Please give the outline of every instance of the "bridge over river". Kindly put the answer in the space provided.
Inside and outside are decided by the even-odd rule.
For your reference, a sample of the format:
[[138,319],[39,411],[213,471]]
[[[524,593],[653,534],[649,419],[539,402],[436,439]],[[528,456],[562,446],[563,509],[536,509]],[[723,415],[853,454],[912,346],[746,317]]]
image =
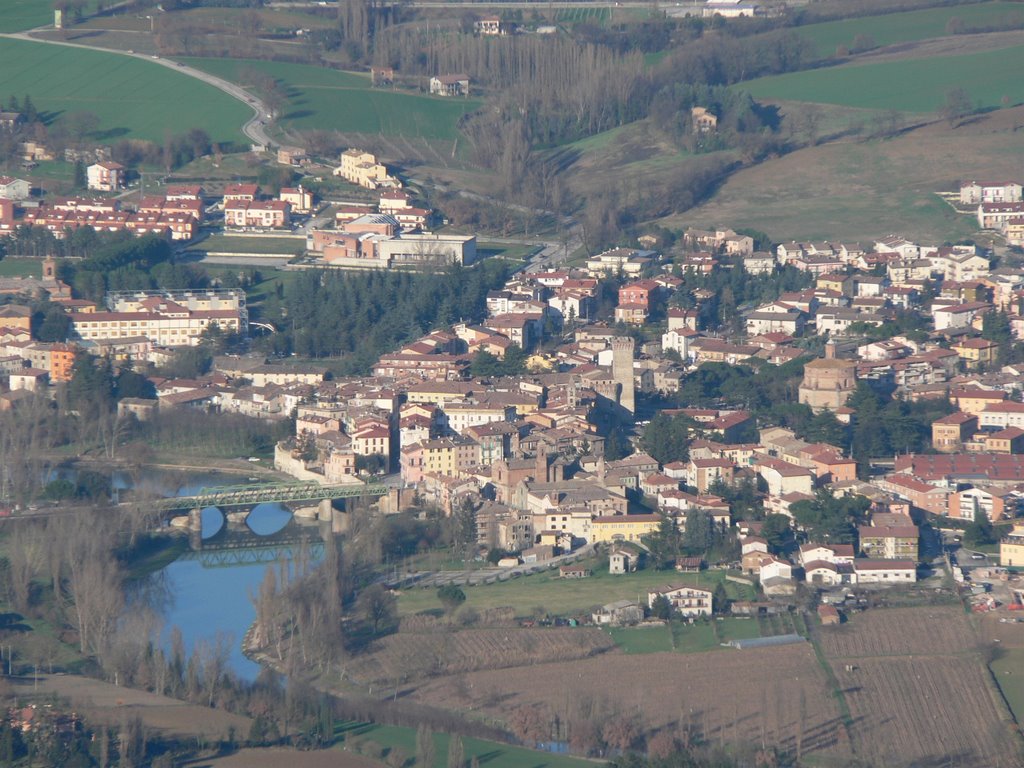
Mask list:
[[387,485],[357,483],[338,485],[323,485],[315,482],[305,483],[286,483],[263,485],[245,485],[204,488],[194,495],[163,498],[152,503],[154,510],[169,512],[214,507],[221,508],[243,506],[252,506],[265,503],[318,502],[326,500],[330,501],[352,498],[375,497],[387,495],[393,489]]

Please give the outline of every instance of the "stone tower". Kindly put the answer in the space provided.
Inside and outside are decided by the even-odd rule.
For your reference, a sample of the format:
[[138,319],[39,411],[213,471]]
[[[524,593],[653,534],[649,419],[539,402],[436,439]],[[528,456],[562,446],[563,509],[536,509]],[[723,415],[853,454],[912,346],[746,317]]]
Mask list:
[[634,347],[634,340],[629,337],[614,337],[611,342],[611,348],[613,353],[612,370],[612,375],[619,392],[617,404],[632,416],[635,410],[635,390],[633,369]]
[[833,358],[813,360],[805,366],[803,380],[799,387],[799,402],[810,406],[815,413],[819,413],[826,409],[834,411],[845,405],[847,399],[855,390],[857,385],[856,374],[856,361]]

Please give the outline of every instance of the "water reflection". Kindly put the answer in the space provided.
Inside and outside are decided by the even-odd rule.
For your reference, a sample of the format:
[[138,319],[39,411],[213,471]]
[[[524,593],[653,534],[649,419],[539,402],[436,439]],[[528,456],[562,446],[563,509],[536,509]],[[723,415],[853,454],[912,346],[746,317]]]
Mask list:
[[258,536],[268,536],[280,532],[292,519],[292,511],[280,503],[265,503],[256,506],[246,519],[246,523],[250,530]]
[[211,506],[201,510],[201,539],[206,540],[214,537],[222,531],[226,523],[225,517],[223,513],[219,508]]

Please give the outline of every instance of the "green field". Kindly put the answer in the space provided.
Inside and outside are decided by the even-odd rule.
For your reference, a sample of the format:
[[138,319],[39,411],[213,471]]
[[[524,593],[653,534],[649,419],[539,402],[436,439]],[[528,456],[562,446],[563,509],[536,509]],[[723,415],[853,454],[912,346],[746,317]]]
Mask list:
[[1008,21],[1024,19],[1024,8],[1019,3],[1003,2],[986,2],[978,4],[926,9],[922,10],[846,19],[803,26],[796,30],[800,35],[811,40],[816,45],[819,56],[825,57],[832,56],[840,45],[850,47],[855,37],[861,35],[872,38],[878,46],[929,39],[947,35],[947,25],[952,18],[960,19],[968,28],[995,26]]
[[923,113],[935,111],[943,105],[947,92],[956,86],[966,89],[972,100],[981,108],[1000,107],[1004,95],[1012,106],[1024,102],[1024,45],[982,53],[825,68],[757,79],[743,84],[742,88],[755,98],[768,101],[781,100],[843,105],[853,107]]
[[[697,574],[679,574],[672,571],[643,570],[630,575],[611,575],[596,569],[594,576],[582,579],[560,579],[556,570],[517,578],[504,582],[463,588],[467,598],[465,605],[481,610],[512,605],[520,615],[527,615],[540,606],[548,613],[563,615],[589,612],[592,608],[623,599],[638,600],[645,604],[647,590],[671,584],[700,586],[705,589],[712,589],[725,579],[725,571],[708,571]],[[402,591],[399,600],[399,611],[404,615],[438,609],[440,605],[434,588],[418,589],[414,587]],[[749,600],[754,598],[754,589],[730,582],[725,582],[728,595],[734,599]],[[593,563],[595,569],[600,567]]]
[[1024,721],[1024,649],[1018,648],[1006,648],[1000,650],[1000,656],[990,664],[995,679],[1010,707],[1014,716],[1019,723]]
[[305,240],[297,238],[269,237],[234,237],[222,235],[212,235],[192,246],[189,250],[207,252],[248,253],[258,254],[294,256],[297,251],[305,249]]
[[289,128],[333,130],[341,132],[370,133],[428,139],[451,140],[456,137],[458,120],[466,113],[476,109],[481,103],[474,99],[433,97],[400,91],[370,88],[369,76],[308,65],[250,60],[186,59],[188,64],[244,86],[249,85],[250,74],[255,71],[275,78],[287,93],[288,102],[282,111],[281,123]]
[[30,95],[35,106],[52,118],[64,114],[85,111],[92,112],[99,118],[100,129],[93,139],[110,142],[122,138],[135,138],[163,142],[167,133],[179,134],[200,126],[217,142],[235,142],[245,140],[239,129],[253,113],[243,103],[208,85],[159,64],[104,52],[3,38],[0,42],[0,93],[5,101],[8,95]]
[[600,24],[606,21],[610,18],[610,9],[606,7],[598,8],[572,8],[559,10],[556,15],[556,21],[564,23],[579,23],[583,22]]
[[608,631],[617,646],[629,654],[641,654],[672,651],[674,648],[673,633],[676,623],[670,625],[659,625],[643,627],[630,627],[612,628]]
[[[502,743],[473,738],[463,738],[463,745],[466,763],[475,757],[481,766],[488,768],[592,768],[603,763],[513,746]],[[399,749],[410,759],[416,757],[416,729],[406,727],[371,724],[345,724],[339,730],[345,737],[347,748],[354,741],[372,741],[388,750]],[[433,737],[434,747],[434,760],[431,768],[448,768],[449,734],[435,733]]]
[[42,271],[41,261],[37,259],[8,257],[0,260],[0,277],[41,277]]
[[52,23],[54,18],[53,5],[49,0],[1,0],[0,5],[0,32],[4,33],[17,32]]
[[776,620],[730,617],[708,621],[699,621],[691,624],[680,621],[673,621],[663,626],[616,628],[608,630],[617,646],[630,655],[663,652],[693,653],[722,649],[724,643],[736,640],[795,633],[797,629],[790,617],[772,617]]
[[521,262],[527,259],[539,250],[540,246],[500,243],[484,241],[478,241],[477,248],[478,258],[501,258]]

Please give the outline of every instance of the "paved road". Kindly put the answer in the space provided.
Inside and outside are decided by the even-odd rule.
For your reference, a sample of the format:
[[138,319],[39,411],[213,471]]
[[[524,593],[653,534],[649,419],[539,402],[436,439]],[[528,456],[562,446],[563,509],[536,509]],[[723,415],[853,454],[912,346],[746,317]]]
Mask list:
[[[520,8],[544,8],[551,7],[556,9],[573,8],[610,8],[617,7],[651,9],[651,2],[643,0],[625,0],[621,2],[610,2],[598,0],[556,0],[552,2],[540,0],[413,0],[407,4],[412,7],[433,8],[474,8],[498,6]],[[282,9],[292,9],[304,7],[323,7],[329,4],[323,0],[308,0],[296,2],[268,2],[267,7]],[[689,0],[685,3],[673,2],[661,3],[662,8],[679,5],[699,10],[700,6]]]
[[26,32],[0,34],[0,37],[18,39],[36,43],[100,51],[123,56],[150,61],[202,81],[244,103],[253,110],[254,114],[240,129],[255,144],[270,147],[274,144],[265,129],[271,118],[271,112],[268,106],[259,98],[237,85],[213,75],[163,57],[62,41],[51,40],[32,36],[32,32],[52,30],[52,27],[42,27]]

